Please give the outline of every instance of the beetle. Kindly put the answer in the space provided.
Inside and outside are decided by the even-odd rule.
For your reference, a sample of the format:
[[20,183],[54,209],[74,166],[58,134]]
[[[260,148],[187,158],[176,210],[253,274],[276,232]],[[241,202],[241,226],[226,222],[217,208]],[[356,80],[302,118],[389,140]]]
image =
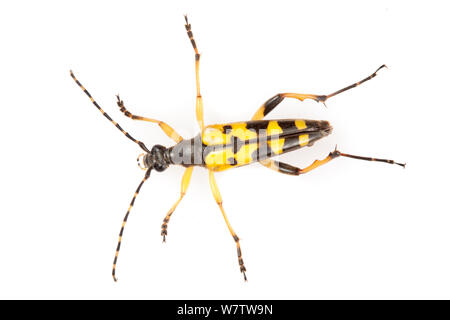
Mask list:
[[236,244],[239,267],[246,281],[246,268],[243,261],[239,238],[233,229],[224,210],[222,198],[214,176],[215,172],[223,171],[257,162],[280,173],[291,175],[301,175],[321,166],[338,157],[346,157],[361,160],[390,163],[405,167],[406,163],[399,163],[392,160],[359,156],[341,152],[336,149],[325,158],[321,160],[316,160],[310,165],[305,168],[300,168],[272,159],[273,157],[308,146],[312,146],[316,141],[331,134],[333,128],[327,120],[289,119],[269,120],[263,119],[286,98],[291,98],[300,100],[311,99],[324,104],[330,98],[355,87],[375,77],[378,71],[386,66],[382,65],[371,75],[331,94],[323,95],[292,93],[279,93],[267,100],[255,113],[250,121],[211,125],[205,126],[203,118],[203,102],[200,90],[200,79],[199,75],[200,55],[187,16],[185,16],[185,28],[195,53],[196,95],[196,118],[201,131],[198,135],[190,139],[185,139],[166,123],[162,121],[132,114],[125,106],[123,100],[117,94],[117,104],[121,112],[130,119],[156,123],[168,137],[172,139],[176,144],[168,148],[161,145],[156,145],[149,149],[143,142],[136,139],[126,131],[103,110],[81,83],[77,79],[71,70],[70,75],[99,111],[129,139],[139,145],[144,152],[137,157],[138,164],[145,172],[144,177],[136,189],[122,223],[117,246],[113,262],[112,275],[116,282],[116,265],[122,241],[123,232],[131,210],[142,186],[149,177],[152,170],[162,172],[172,165],[181,165],[186,168],[182,178],[180,195],[178,199],[165,216],[161,229],[161,234],[165,243],[170,218],[178,205],[186,194],[194,167],[199,166],[205,168],[209,171],[209,182],[214,199],[219,207],[230,233]]

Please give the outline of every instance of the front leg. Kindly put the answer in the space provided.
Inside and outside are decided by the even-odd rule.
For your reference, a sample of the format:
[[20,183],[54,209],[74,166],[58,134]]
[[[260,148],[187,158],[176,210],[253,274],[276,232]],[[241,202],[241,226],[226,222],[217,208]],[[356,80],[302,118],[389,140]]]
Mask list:
[[134,120],[146,121],[148,122],[157,123],[166,135],[173,140],[178,143],[184,139],[174,130],[174,129],[164,122],[158,120],[140,116],[135,115],[128,111],[124,105],[124,104],[123,100],[121,100],[119,95],[117,95],[117,104],[121,112],[126,116]]
[[186,169],[183,176],[181,185],[181,189],[179,198],[166,215],[163,221],[161,233],[163,237],[163,242],[167,241],[166,240],[168,224],[171,217],[176,208],[181,201],[185,194],[189,185],[191,177],[193,170],[194,166],[191,166]]

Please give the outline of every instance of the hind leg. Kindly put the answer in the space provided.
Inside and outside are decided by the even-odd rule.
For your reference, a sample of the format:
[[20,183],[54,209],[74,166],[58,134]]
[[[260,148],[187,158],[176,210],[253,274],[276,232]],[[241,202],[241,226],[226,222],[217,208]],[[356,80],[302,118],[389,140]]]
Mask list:
[[341,93],[358,86],[367,81],[375,77],[378,71],[386,66],[382,64],[375,72],[369,76],[360,81],[354,83],[348,86],[333,93],[326,95],[303,94],[297,93],[280,93],[267,100],[256,112],[253,116],[251,120],[261,120],[271,112],[279,104],[286,98],[293,98],[302,101],[306,99],[310,99],[320,102],[325,103],[326,100]]
[[260,163],[266,167],[276,171],[282,173],[290,175],[298,175],[306,173],[311,171],[323,165],[340,156],[361,160],[378,162],[382,162],[390,164],[395,164],[404,167],[407,165],[404,163],[399,163],[392,160],[376,158],[359,156],[343,153],[337,150],[332,151],[327,157],[321,160],[316,160],[310,165],[302,169],[285,163],[270,159],[261,160]]

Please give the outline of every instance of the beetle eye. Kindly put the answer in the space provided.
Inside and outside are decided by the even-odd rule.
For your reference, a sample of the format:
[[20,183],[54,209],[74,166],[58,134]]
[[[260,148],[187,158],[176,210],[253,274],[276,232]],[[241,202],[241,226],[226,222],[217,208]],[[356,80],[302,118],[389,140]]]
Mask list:
[[156,171],[161,172],[165,170],[165,168],[166,170],[168,166],[167,165],[156,162],[157,163],[154,163],[153,167]]

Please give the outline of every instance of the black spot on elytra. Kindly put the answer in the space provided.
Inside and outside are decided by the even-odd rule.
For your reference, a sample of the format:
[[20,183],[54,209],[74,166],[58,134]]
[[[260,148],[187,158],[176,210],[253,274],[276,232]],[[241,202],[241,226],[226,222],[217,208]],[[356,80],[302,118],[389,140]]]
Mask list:
[[223,133],[227,134],[228,133],[232,130],[232,129],[231,125],[224,125],[223,128]]
[[287,131],[294,130],[298,130],[295,125],[295,120],[280,120],[279,119],[278,124],[283,131],[284,134]]

